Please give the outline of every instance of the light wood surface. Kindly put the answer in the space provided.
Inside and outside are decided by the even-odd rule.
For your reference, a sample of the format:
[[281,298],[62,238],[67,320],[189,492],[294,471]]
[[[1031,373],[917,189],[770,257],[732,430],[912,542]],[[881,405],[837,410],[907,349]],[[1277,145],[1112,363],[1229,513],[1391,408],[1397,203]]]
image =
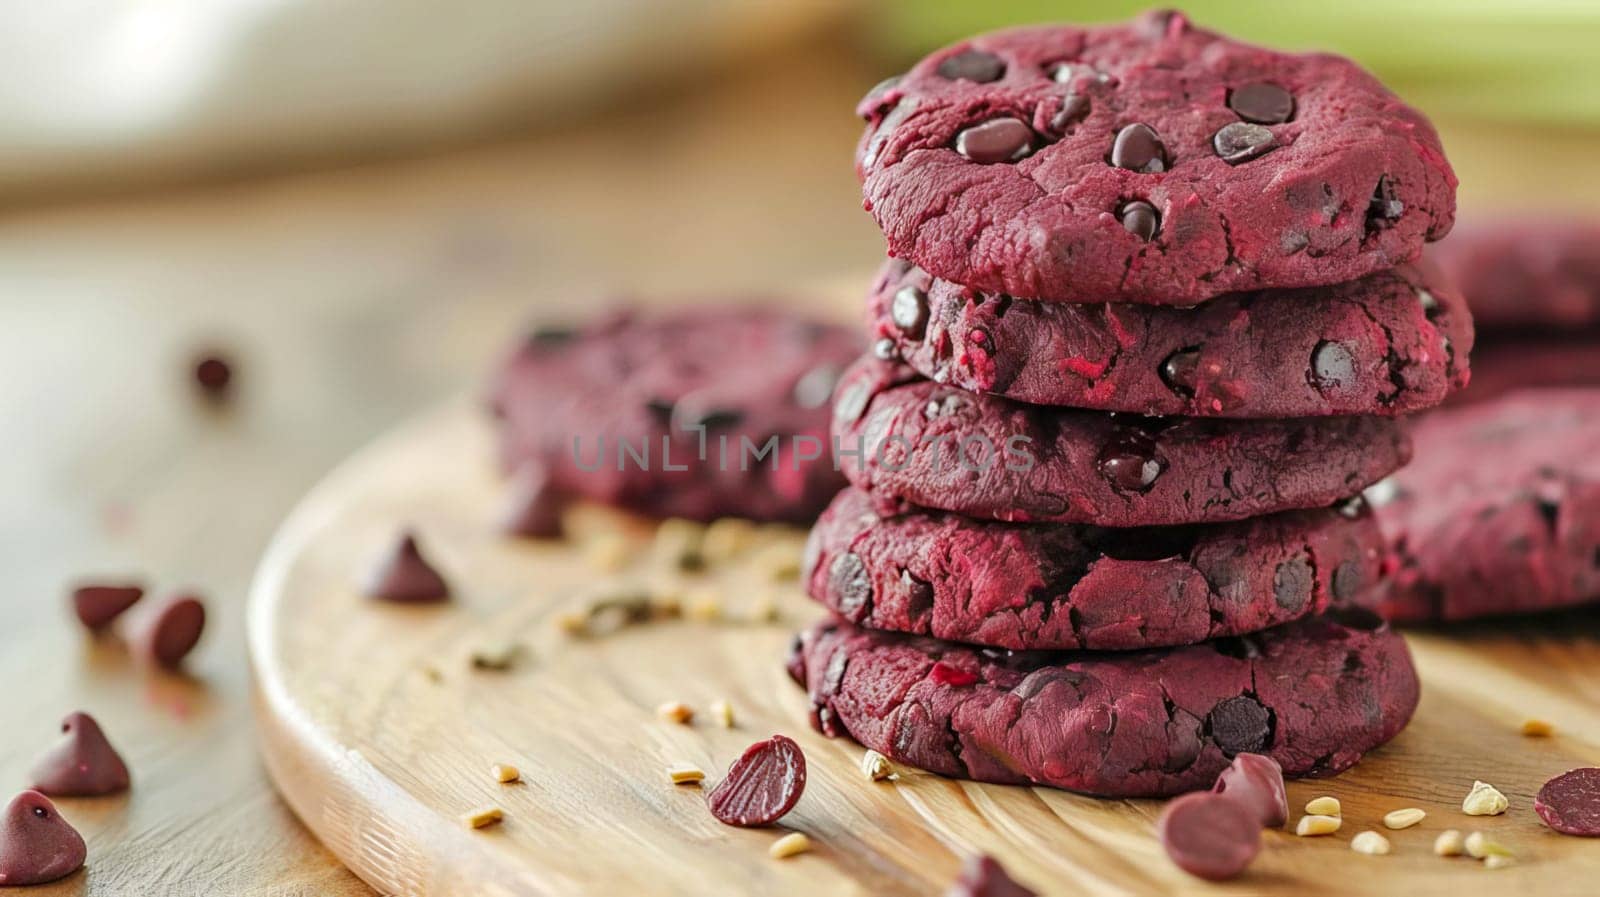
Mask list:
[[[1415,636],[1412,641],[1426,686],[1414,725],[1352,771],[1327,781],[1291,783],[1292,807],[1326,792],[1344,801],[1345,828],[1335,837],[1309,840],[1274,831],[1246,878],[1215,887],[1185,876],[1165,860],[1152,833],[1159,802],[1099,800],[1054,791],[956,782],[908,770],[899,782],[870,784],[857,769],[861,748],[811,731],[806,698],[781,667],[789,634],[814,613],[793,583],[773,589],[750,562],[734,562],[686,579],[652,558],[650,523],[594,508],[578,512],[566,543],[525,543],[499,536],[493,526],[503,486],[494,470],[488,427],[471,403],[460,402],[422,418],[358,455],[312,492],[276,537],[253,588],[249,625],[259,724],[268,765],[293,808],[336,854],[376,888],[397,894],[542,893],[696,894],[725,893],[922,895],[942,892],[969,850],[994,852],[1022,880],[1048,894],[1240,893],[1583,894],[1600,871],[1600,842],[1552,834],[1531,813],[1531,796],[1547,776],[1600,760],[1600,653],[1591,616]],[[782,831],[726,828],[707,814],[700,789],[669,785],[664,770],[675,761],[698,764],[714,781],[747,744],[776,732],[795,736],[808,755],[808,790],[783,827],[808,833],[817,850],[788,862],[769,859],[765,850]],[[777,625],[682,620],[648,623],[589,639],[564,635],[554,618],[596,595],[641,585],[669,595],[696,586],[715,589],[736,619],[765,594],[777,595],[784,620]],[[415,524],[458,593],[454,603],[428,608],[382,606],[358,594],[363,567],[406,524]],[[1431,842],[1443,828],[1482,829],[1517,851],[1521,866],[1497,871],[1432,855]],[[1350,851],[1350,837],[1407,805],[1430,814],[1417,828],[1389,833],[1395,853],[1375,858]],[[527,643],[528,662],[506,673],[473,671],[467,659],[475,649],[508,637]],[[1467,818],[1459,803],[1477,777],[1497,785],[1512,801],[1505,817]],[[612,573],[585,561],[589,546],[616,533],[629,539],[631,566]],[[505,808],[504,826],[469,831],[456,816],[483,803]],[[701,710],[692,727],[659,720],[653,708],[676,699]],[[717,698],[733,702],[739,725],[726,731],[707,719]],[[1524,738],[1518,726],[1529,715],[1555,722],[1554,738]],[[524,769],[524,784],[500,786],[488,772],[499,761]]]

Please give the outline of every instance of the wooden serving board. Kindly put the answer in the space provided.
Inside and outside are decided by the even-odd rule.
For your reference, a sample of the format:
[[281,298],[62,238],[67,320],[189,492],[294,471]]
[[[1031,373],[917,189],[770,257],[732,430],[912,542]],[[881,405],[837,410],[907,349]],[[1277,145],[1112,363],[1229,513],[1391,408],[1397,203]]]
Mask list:
[[[649,894],[938,895],[971,851],[994,853],[1019,879],[1045,894],[1593,894],[1600,878],[1600,840],[1560,836],[1540,825],[1530,805],[1544,779],[1574,766],[1600,763],[1600,647],[1594,613],[1412,635],[1425,692],[1414,722],[1397,740],[1336,779],[1289,784],[1292,810],[1323,793],[1343,800],[1345,826],[1336,836],[1310,840],[1268,831],[1262,856],[1242,878],[1222,886],[1191,879],[1168,863],[1152,833],[1160,802],[1092,799],[1058,791],[957,782],[905,769],[895,782],[869,783],[858,769],[859,746],[815,734],[807,723],[807,700],[781,668],[791,631],[816,615],[792,582],[778,585],[752,561],[733,561],[702,575],[680,574],[652,560],[650,523],[596,508],[574,509],[569,542],[541,544],[508,540],[494,531],[503,486],[494,470],[487,425],[465,401],[423,417],[358,455],[313,491],[280,530],[258,572],[251,599],[249,638],[260,740],[271,775],[298,816],[355,872],[381,892],[406,895]],[[746,830],[721,825],[705,810],[702,789],[668,784],[665,769],[676,761],[700,765],[714,782],[745,746],[778,731],[798,739],[810,762],[807,791],[782,826],[809,834],[814,852],[783,861],[766,851],[784,829]],[[593,596],[622,585],[719,597],[731,621],[652,621],[588,639],[565,635],[553,621]],[[458,593],[448,606],[387,607],[364,599],[355,587],[373,558],[404,524],[413,524]],[[1473,860],[1436,858],[1430,844],[1445,828],[1484,829],[1518,853],[1519,865],[1496,872]],[[1351,852],[1348,840],[1390,810],[1410,805],[1428,810],[1415,829],[1389,833],[1394,853],[1376,857]],[[1465,817],[1459,802],[1477,777],[1507,793],[1512,810],[1499,818]],[[524,661],[504,672],[473,670],[469,655],[507,637],[527,644]],[[604,573],[593,564],[594,543],[621,537],[628,569]],[[483,803],[504,808],[504,825],[471,831],[457,817]],[[660,720],[654,708],[666,701],[684,701],[701,712],[689,727]],[[735,706],[737,726],[725,730],[710,719],[709,706],[720,698]],[[493,763],[513,763],[525,772],[522,784],[500,785],[488,773]],[[1527,716],[1554,722],[1554,738],[1527,738],[1518,729]],[[778,600],[780,623],[741,622],[771,596]],[[799,552],[799,535],[768,535],[765,542]]]

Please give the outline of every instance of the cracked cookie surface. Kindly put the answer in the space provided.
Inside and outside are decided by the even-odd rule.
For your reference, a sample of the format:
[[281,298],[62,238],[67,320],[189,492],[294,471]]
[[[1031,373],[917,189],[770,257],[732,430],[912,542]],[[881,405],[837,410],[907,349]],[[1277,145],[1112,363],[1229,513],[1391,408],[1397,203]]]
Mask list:
[[973,648],[931,639],[865,630],[836,619],[818,624],[797,637],[788,670],[809,691],[814,725],[827,736],[847,735],[896,761],[943,775],[996,783],[1044,785],[1108,797],[1156,797],[1207,788],[1238,752],[1265,753],[1290,776],[1328,775],[1344,770],[1403,729],[1418,702],[1418,681],[1403,639],[1369,611],[1350,608],[1253,634],[1180,648],[1125,653],[1015,652]]
[[868,94],[857,108],[868,124],[855,156],[866,207],[885,233],[890,255],[912,261],[937,276],[978,289],[1031,299],[1188,305],[1235,290],[1341,283],[1415,259],[1426,241],[1444,237],[1453,223],[1456,180],[1430,123],[1348,59],[1326,54],[1287,54],[1242,44],[1193,26],[1179,13],[1153,13],[1127,24],[1098,27],[1042,26],[990,33],[940,49]]
[[[555,492],[628,507],[651,514],[704,520],[726,515],[809,523],[844,482],[827,460],[829,398],[839,374],[861,350],[861,340],[853,330],[770,309],[727,307],[684,308],[663,314],[616,312],[573,330],[544,329],[530,334],[503,360],[490,386],[489,403],[496,417],[502,464],[511,471],[527,464],[544,465]],[[757,459],[744,449],[745,439],[759,452],[775,439],[771,452]]]
[[1552,609],[1600,600],[1600,389],[1540,389],[1515,392],[1494,400],[1429,414],[1414,427],[1419,460],[1368,492],[1389,545],[1391,573],[1380,610],[1390,618],[1404,621],[1451,620]]
[[866,357],[845,372],[835,396],[834,433],[844,474],[886,515],[919,506],[995,520],[1086,523],[1115,528],[1229,521],[1298,508],[1322,508],[1355,494],[1409,460],[1411,443],[1396,420],[1367,416],[1232,421],[1192,418],[1156,418],[1030,405],[921,380],[905,366]]
[[1335,286],[1229,294],[1188,309],[1129,304],[1075,304],[1032,301],[979,292],[935,277],[905,262],[891,259],[881,270],[868,301],[873,338],[892,341],[896,355],[929,379],[973,391],[997,394],[1032,403],[1156,415],[1257,418],[1366,414],[1397,415],[1432,407],[1466,383],[1473,340],[1472,320],[1457,290],[1429,264],[1408,265]]
[[1378,582],[1382,539],[1374,519],[1359,500],[1341,508],[1288,512],[1231,524],[1127,529],[1061,524],[1013,524],[975,520],[941,512],[913,512],[891,518],[878,518],[864,494],[848,488],[823,513],[808,541],[802,578],[811,596],[856,625],[1002,648],[1123,650],[1183,645],[1256,631],[1370,598],[1370,587]]

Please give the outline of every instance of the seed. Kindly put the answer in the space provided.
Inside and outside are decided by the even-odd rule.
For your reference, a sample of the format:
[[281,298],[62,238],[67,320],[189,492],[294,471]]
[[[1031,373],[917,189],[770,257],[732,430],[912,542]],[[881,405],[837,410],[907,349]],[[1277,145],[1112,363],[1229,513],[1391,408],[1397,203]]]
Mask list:
[[510,669],[521,655],[522,646],[515,642],[505,641],[492,643],[475,649],[470,653],[470,661],[473,668],[481,670],[502,671]]
[[1458,830],[1451,829],[1443,832],[1434,840],[1433,851],[1436,855],[1445,857],[1460,856],[1465,852],[1464,835]]
[[618,572],[628,565],[630,552],[627,542],[621,535],[614,533],[605,533],[598,536],[584,548],[584,560],[593,569],[599,572],[608,573]]
[[785,859],[809,851],[811,847],[810,839],[802,832],[792,832],[775,841],[769,848],[769,856],[775,859]]
[[1472,857],[1481,859],[1496,855],[1508,857],[1514,856],[1509,849],[1490,838],[1481,831],[1474,831],[1466,836],[1463,846],[1466,854]]
[[659,717],[670,722],[688,725],[694,717],[694,710],[683,702],[673,701],[659,705],[656,712]]
[[679,764],[668,767],[667,771],[672,784],[697,784],[703,781],[706,774],[699,768],[689,764]]
[[504,784],[514,783],[520,781],[520,771],[514,766],[507,764],[495,764],[491,766],[491,775],[495,778],[497,782]]
[[504,817],[503,811],[498,807],[490,805],[478,808],[462,815],[460,820],[471,829],[479,829],[500,823]]
[[1484,858],[1483,863],[1484,868],[1491,870],[1500,869],[1515,865],[1516,861],[1513,857],[1506,855],[1493,854]]
[[732,729],[735,723],[733,707],[728,701],[718,699],[711,704],[711,713],[721,727],[727,729]]
[[1406,829],[1417,824],[1426,817],[1426,812],[1419,808],[1405,808],[1390,812],[1383,817],[1383,825],[1392,830]]
[[1339,799],[1329,796],[1322,796],[1309,801],[1305,806],[1306,814],[1338,817],[1341,816],[1341,805]]
[[891,761],[884,755],[874,750],[867,750],[862,757],[860,766],[864,774],[872,781],[881,781],[894,777],[894,770]]
[[1475,781],[1470,792],[1463,801],[1462,808],[1467,815],[1500,815],[1508,809],[1509,801],[1504,795],[1490,784],[1480,781]]
[[1535,737],[1548,737],[1554,734],[1554,728],[1552,724],[1544,720],[1538,719],[1526,719],[1521,726],[1521,732],[1524,736]]
[[1339,830],[1343,820],[1339,817],[1335,816],[1311,814],[1303,816],[1297,823],[1296,834],[1300,836],[1317,836],[1331,834]]
[[1351,849],[1358,853],[1369,855],[1385,855],[1391,852],[1391,844],[1386,837],[1375,831],[1367,830],[1357,834],[1350,842]]

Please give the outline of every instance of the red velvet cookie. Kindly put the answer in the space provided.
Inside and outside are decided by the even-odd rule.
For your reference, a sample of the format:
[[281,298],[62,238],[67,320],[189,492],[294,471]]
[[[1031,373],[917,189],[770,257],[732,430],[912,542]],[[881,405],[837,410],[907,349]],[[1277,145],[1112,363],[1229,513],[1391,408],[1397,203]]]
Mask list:
[[1251,418],[1362,414],[1397,415],[1432,407],[1467,382],[1472,322],[1457,291],[1431,266],[1404,266],[1336,286],[1228,294],[1189,310],[1130,304],[1072,304],[1010,299],[940,280],[905,262],[890,260],[880,274],[869,301],[869,320],[876,339],[889,341],[898,357],[930,379],[972,391],[998,394],[1031,403],[1157,415]]
[[866,206],[885,233],[890,255],[914,262],[939,277],[986,291],[1033,299],[1189,305],[1233,291],[1341,283],[1417,258],[1427,240],[1441,239],[1453,224],[1456,180],[1431,124],[1350,60],[1327,54],[1289,54],[1247,45],[1192,26],[1180,13],[1162,12],[1124,24],[1097,27],[1045,26],[993,32],[940,49],[868,94],[857,110],[869,122],[856,156]]
[[828,400],[839,373],[861,349],[855,332],[765,308],[699,307],[653,315],[617,313],[574,330],[542,330],[526,338],[499,367],[490,391],[490,403],[497,417],[503,464],[511,471],[527,464],[544,465],[550,490],[656,514],[705,520],[725,515],[800,522],[812,520],[843,482],[828,460]]
[[1289,512],[1229,524],[1121,529],[1061,524],[1013,524],[975,520],[941,512],[915,512],[879,519],[864,494],[850,488],[840,494],[812,529],[802,578],[812,597],[858,625],[1003,648],[1120,650],[1193,644],[1211,638],[1248,633],[1321,612],[1331,604],[1365,600],[1378,579],[1382,540],[1375,521],[1359,499],[1342,508]]
[[1156,418],[1026,405],[917,379],[906,367],[866,358],[845,373],[835,397],[834,431],[844,475],[872,497],[879,513],[895,513],[911,507],[935,508],[974,517],[1016,521],[1049,521],[1123,527],[1222,522],[1292,509],[1325,507],[1354,494],[1402,465],[1410,457],[1410,442],[1397,422],[1379,417],[1335,417],[1237,421],[1190,418]]
[[1350,608],[1251,635],[1178,648],[1126,653],[1014,652],[969,647],[925,638],[864,630],[838,619],[821,623],[798,637],[788,670],[809,691],[815,726],[829,736],[847,735],[899,762],[949,776],[999,783],[1044,785],[1110,797],[1155,797],[1208,788],[1239,752],[1266,754],[1290,776],[1321,776],[1342,771],[1404,728],[1418,701],[1418,681],[1403,639],[1369,611]]
[[1464,288],[1470,307],[1485,332],[1536,329],[1565,330],[1576,327],[1600,326],[1600,220],[1555,217],[1487,222],[1464,228],[1430,250],[1429,255]]

